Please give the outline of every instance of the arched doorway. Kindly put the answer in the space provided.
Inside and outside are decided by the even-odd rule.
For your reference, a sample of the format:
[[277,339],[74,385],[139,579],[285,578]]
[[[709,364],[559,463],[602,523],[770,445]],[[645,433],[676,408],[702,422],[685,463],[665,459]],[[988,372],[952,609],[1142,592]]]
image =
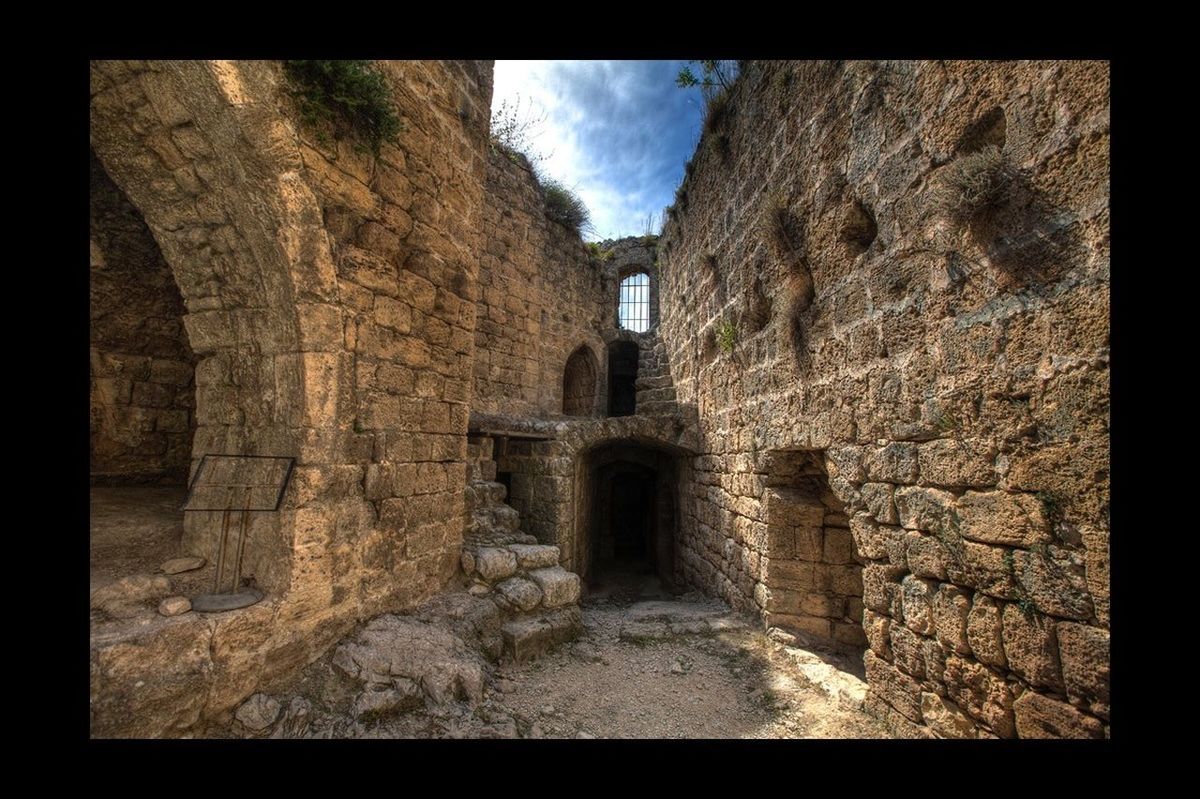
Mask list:
[[597,370],[595,359],[587,345],[581,345],[568,359],[564,368],[563,387],[563,414],[567,416],[589,416],[593,414],[596,404]]

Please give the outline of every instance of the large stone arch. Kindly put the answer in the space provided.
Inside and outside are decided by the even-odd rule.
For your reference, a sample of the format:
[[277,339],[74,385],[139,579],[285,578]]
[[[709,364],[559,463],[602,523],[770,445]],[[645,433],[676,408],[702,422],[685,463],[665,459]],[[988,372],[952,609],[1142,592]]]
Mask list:
[[[412,605],[444,587],[457,568],[464,518],[466,404],[473,350],[475,263],[491,81],[488,64],[475,62],[380,62],[406,130],[376,157],[356,151],[351,141],[324,143],[294,121],[278,62],[93,62],[90,141],[104,169],[144,218],[181,291],[188,339],[198,358],[193,468],[202,453],[287,455],[298,461],[280,512],[253,517],[244,566],[268,597],[251,608],[211,617],[188,614],[173,621],[170,633],[93,643],[93,735],[172,735],[221,718],[250,693],[311,660],[363,617]],[[207,513],[186,516],[185,544],[200,555],[212,555],[219,526]]]

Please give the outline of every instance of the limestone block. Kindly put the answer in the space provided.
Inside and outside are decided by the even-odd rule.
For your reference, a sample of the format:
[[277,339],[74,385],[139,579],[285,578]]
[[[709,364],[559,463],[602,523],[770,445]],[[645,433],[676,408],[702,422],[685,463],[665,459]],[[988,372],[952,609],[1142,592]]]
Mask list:
[[914,632],[923,635],[931,635],[934,631],[932,608],[932,599],[938,585],[932,581],[919,578],[909,575],[902,580],[901,587],[904,625]]
[[491,584],[509,577],[515,573],[517,568],[517,555],[508,549],[490,547],[486,547],[475,550],[475,567],[481,577]]
[[995,485],[999,477],[993,465],[994,453],[985,445],[979,442],[967,442],[954,438],[933,440],[918,445],[918,460],[922,482],[936,486],[963,487],[979,487]]
[[910,442],[893,442],[880,449],[868,450],[864,459],[865,476],[871,481],[904,484],[916,483],[919,471],[916,445]]
[[967,491],[957,503],[958,532],[963,538],[983,543],[1013,546],[1027,548],[1052,540],[1041,502],[1035,496],[1020,493],[1016,494],[999,491],[979,492]]
[[921,707],[924,723],[930,727],[939,738],[973,739],[977,737],[978,729],[976,724],[952,702],[932,693],[921,692]]
[[529,576],[535,581],[542,592],[545,606],[552,608],[577,602],[580,594],[580,580],[577,574],[568,571],[559,566],[554,566],[530,571]]
[[909,675],[918,680],[924,679],[926,675],[924,650],[923,645],[924,639],[906,627],[899,625],[894,625],[891,629],[891,648],[894,656],[893,661],[895,665]]
[[953,494],[943,490],[912,486],[897,488],[894,494],[894,501],[901,526],[907,529],[924,531],[936,535],[952,529],[953,511],[957,500]]
[[1009,684],[998,675],[975,661],[956,655],[947,655],[942,681],[947,687],[947,696],[969,715],[998,736],[1004,738],[1014,737],[1016,733],[1013,717],[1013,696]]
[[554,566],[560,562],[560,551],[558,546],[519,544],[511,544],[506,547],[516,555],[519,568],[525,570]]
[[1035,552],[1015,551],[1014,556],[1015,578],[1027,597],[1042,611],[1058,617],[1086,620],[1092,617],[1092,603],[1088,588],[1083,557],[1078,553],[1059,547],[1044,547]]
[[1096,739],[1105,737],[1105,727],[1103,723],[1066,703],[1044,696],[1033,691],[1026,691],[1014,704],[1017,734],[1022,738],[1073,738]]
[[905,674],[890,663],[879,658],[872,652],[868,651],[864,657],[869,692],[881,697],[886,703],[912,722],[920,723],[922,719],[920,701],[920,686],[913,678]]
[[955,586],[948,584],[941,584],[934,596],[932,605],[935,634],[938,641],[949,650],[964,654],[971,654],[967,634],[968,620],[971,604],[969,593]]
[[889,617],[868,609],[864,611],[863,626],[870,648],[877,655],[886,660],[892,660],[892,655],[890,644],[890,628],[892,621]]
[[854,562],[854,554],[853,539],[848,529],[836,528],[824,528],[824,543],[823,558],[824,562],[834,564],[848,564]]
[[967,638],[970,649],[976,659],[983,663],[1000,668],[1006,667],[1007,663],[1004,653],[1002,638],[1002,605],[990,597],[980,594],[975,594],[967,619]]
[[899,523],[899,518],[893,500],[894,486],[888,483],[867,483],[862,486],[861,493],[868,512],[876,521],[883,524],[894,525]]
[[495,587],[500,596],[514,607],[522,611],[529,611],[538,605],[542,598],[542,591],[535,582],[518,577],[514,577],[503,581]]
[[910,570],[915,576],[942,580],[946,579],[946,562],[951,556],[945,546],[933,536],[911,531],[904,535],[905,560]]
[[1002,616],[1002,636],[1005,656],[1010,669],[1032,685],[1060,691],[1065,690],[1058,658],[1058,648],[1054,621],[1038,613],[1023,609],[1016,604],[1006,604]]
[[1097,627],[1069,622],[1059,622],[1056,628],[1060,657],[1067,694],[1071,700],[1086,703],[1092,711],[1103,718],[1108,716],[1110,680],[1109,653],[1109,631]]

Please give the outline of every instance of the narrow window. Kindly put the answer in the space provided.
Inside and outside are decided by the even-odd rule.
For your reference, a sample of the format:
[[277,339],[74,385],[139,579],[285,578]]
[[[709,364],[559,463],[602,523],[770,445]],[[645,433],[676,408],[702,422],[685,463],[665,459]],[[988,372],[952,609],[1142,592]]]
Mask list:
[[649,275],[643,271],[629,276],[621,281],[619,289],[618,323],[621,328],[637,332],[645,332],[649,327]]

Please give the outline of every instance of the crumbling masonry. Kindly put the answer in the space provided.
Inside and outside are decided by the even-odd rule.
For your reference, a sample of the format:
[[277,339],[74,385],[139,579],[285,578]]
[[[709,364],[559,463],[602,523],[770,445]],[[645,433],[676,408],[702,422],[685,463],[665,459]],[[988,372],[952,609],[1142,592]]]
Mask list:
[[[1107,737],[1109,712],[1108,64],[1100,62],[748,62],[696,151],[661,236],[603,242],[596,252],[547,214],[528,166],[489,145],[491,62],[380,62],[405,129],[375,157],[345,140],[323,141],[298,121],[278,62],[103,61],[91,64],[92,484],[183,486],[205,453],[296,457],[281,510],[252,517],[243,570],[266,599],[236,612],[166,616],[136,604],[183,590],[168,578],[124,574],[93,598],[91,733],[95,736],[193,736],[224,722],[251,695],[281,684],[364,622],[464,588],[497,604],[504,622],[482,645],[491,657],[530,658],[574,634],[587,581],[620,557],[642,557],[673,590],[697,589],[780,629],[863,652],[869,709],[899,735],[954,737]],[[617,285],[641,271],[650,275],[650,330],[635,333],[618,327]],[[220,513],[184,513],[176,554],[215,558]],[[432,683],[398,679],[370,701],[406,702]],[[349,648],[342,665],[365,676],[374,667]],[[470,669],[437,690],[474,692]],[[616,534],[615,517],[637,519],[637,538]],[[408,634],[376,621],[362,635]]]

